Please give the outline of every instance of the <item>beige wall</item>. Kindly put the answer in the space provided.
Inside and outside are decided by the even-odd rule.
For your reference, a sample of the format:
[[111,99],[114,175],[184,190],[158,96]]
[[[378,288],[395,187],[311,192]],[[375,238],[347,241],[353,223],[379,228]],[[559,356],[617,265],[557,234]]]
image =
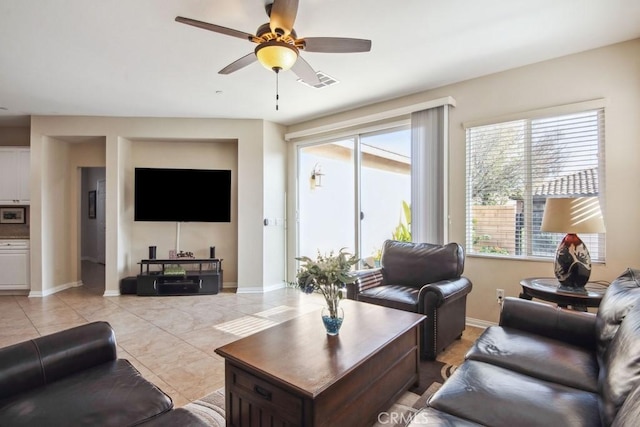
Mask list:
[[[48,290],[57,290],[62,288],[58,284],[75,284],[78,279],[75,272],[73,256],[77,252],[75,239],[77,234],[71,229],[70,225],[76,216],[74,198],[70,192],[74,181],[77,177],[76,172],[70,166],[70,143],[51,137],[43,137],[40,142],[39,150],[41,154],[47,161],[38,167],[33,164],[33,154],[31,168],[40,171],[41,197],[37,202],[32,191],[30,216],[31,222],[31,295],[39,296],[46,295]],[[47,235],[54,238],[41,239],[33,239],[38,231],[33,229],[35,224],[40,224],[40,230],[47,230]],[[41,253],[47,253],[48,257],[40,258]],[[42,211],[46,211],[47,215],[38,215]],[[34,273],[39,275],[34,277]]]
[[[450,110],[449,208],[451,219],[449,241],[465,242],[465,133],[462,123],[532,110],[601,98],[605,100],[606,169],[605,174],[606,204],[605,208],[607,264],[594,265],[592,280],[612,280],[628,267],[640,267],[640,246],[636,237],[640,235],[640,205],[635,190],[640,187],[640,175],[634,172],[640,155],[640,64],[640,39],[623,43],[495,74],[444,87],[289,127],[286,132],[296,132],[444,97],[451,96],[456,100],[456,107]],[[508,296],[517,296],[520,290],[519,282],[523,277],[542,276],[553,276],[552,261],[541,262],[483,258],[468,256],[464,273],[472,280],[474,288],[468,299],[467,316],[482,322],[497,322],[500,308],[495,300],[495,288],[503,288]]]
[[286,261],[287,254],[285,240],[285,203],[287,167],[287,146],[282,137],[284,133],[284,127],[271,123],[265,123],[264,130],[264,163],[265,191],[263,195],[264,211],[264,218],[268,220],[268,225],[264,225],[263,273],[265,281],[265,289],[270,289],[282,287],[285,274],[285,263],[277,262],[279,257],[274,254],[282,254]]
[[[218,257],[225,258],[225,282],[237,276],[238,291],[263,291],[265,278],[261,268],[264,256],[264,201],[273,190],[277,197],[284,193],[284,180],[275,185],[265,186],[264,150],[265,140],[271,146],[283,145],[282,128],[257,120],[74,117],[54,117],[34,116],[32,120],[30,137],[32,170],[31,175],[31,192],[32,296],[45,295],[73,285],[79,282],[77,263],[79,259],[78,217],[80,199],[78,192],[80,166],[100,166],[104,160],[107,185],[106,214],[106,295],[118,295],[120,278],[136,273],[139,259],[147,257],[147,247],[155,243],[161,253],[175,240],[175,227],[146,229],[148,225],[133,222],[132,178],[134,166],[170,165],[235,168],[236,172],[233,185],[238,186],[234,208],[237,216],[236,224],[226,225],[236,230],[235,242],[230,244],[216,242],[229,239],[229,230],[191,224],[181,227],[181,248],[205,255],[210,244],[216,244]],[[274,265],[284,266],[284,253],[280,251],[269,255]],[[99,154],[77,144],[103,142],[95,147]],[[285,276],[281,273],[279,283],[283,283]],[[86,164],[79,161],[86,155]],[[236,251],[225,255],[224,250]],[[224,140],[224,145],[214,146]],[[156,145],[163,147],[156,152]],[[277,281],[271,276],[269,282]]]
[[[180,223],[179,244],[180,250],[193,252],[197,258],[209,258],[209,246],[216,246],[216,256],[223,258],[224,282],[237,283],[238,251],[238,215],[237,184],[238,158],[237,141],[213,141],[209,140],[199,141],[180,140],[178,141],[134,141],[132,145],[132,162],[134,167],[211,169],[224,169],[231,170],[232,182],[231,223]],[[131,252],[131,258],[135,260],[148,259],[148,246],[157,246],[157,258],[169,258],[169,250],[176,249],[177,239],[177,228],[175,222],[133,222],[134,192],[131,186],[134,181],[133,169],[129,169],[125,179],[128,184],[125,194],[125,208],[128,220],[132,222],[130,238],[136,243]],[[180,195],[180,185],[194,185],[194,183],[176,183],[177,188],[166,189],[167,203],[215,203],[215,190],[203,193],[201,200],[181,200]],[[139,267],[134,263],[130,263],[129,275],[138,275]]]
[[30,134],[29,127],[0,127],[0,146],[30,146],[29,138]]

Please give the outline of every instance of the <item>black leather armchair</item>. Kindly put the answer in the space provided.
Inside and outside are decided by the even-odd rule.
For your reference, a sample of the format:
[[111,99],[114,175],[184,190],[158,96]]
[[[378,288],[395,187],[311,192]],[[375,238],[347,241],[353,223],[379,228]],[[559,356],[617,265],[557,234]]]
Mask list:
[[347,286],[347,298],[427,315],[420,328],[421,338],[421,358],[426,359],[433,359],[450,344],[460,337],[465,328],[466,308],[466,297],[472,288],[472,284],[468,278],[462,276],[464,268],[464,252],[462,246],[456,243],[441,245],[425,243],[411,243],[388,240],[383,243],[380,268],[357,271],[358,281]]

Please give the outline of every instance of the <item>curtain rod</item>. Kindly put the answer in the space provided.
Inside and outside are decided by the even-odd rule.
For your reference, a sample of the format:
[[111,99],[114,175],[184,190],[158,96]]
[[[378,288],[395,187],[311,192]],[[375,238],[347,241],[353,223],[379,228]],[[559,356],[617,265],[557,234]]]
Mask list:
[[356,118],[333,122],[329,124],[310,128],[295,132],[285,133],[285,141],[311,136],[327,132],[331,132],[345,128],[366,124],[381,120],[388,119],[439,106],[448,105],[456,106],[456,101],[452,96],[445,97],[406,106],[369,114]]

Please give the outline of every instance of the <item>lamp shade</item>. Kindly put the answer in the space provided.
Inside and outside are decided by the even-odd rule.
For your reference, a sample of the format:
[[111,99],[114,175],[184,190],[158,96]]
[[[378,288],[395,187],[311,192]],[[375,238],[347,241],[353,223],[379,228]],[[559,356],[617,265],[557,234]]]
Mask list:
[[288,71],[295,63],[298,56],[298,49],[294,46],[282,41],[272,40],[261,44],[256,47],[255,52],[259,62],[267,69],[275,71]]
[[598,197],[578,197],[576,198],[549,198],[546,200],[541,228],[541,231],[565,233],[569,234],[586,233],[601,233],[605,232],[605,228],[600,207]]

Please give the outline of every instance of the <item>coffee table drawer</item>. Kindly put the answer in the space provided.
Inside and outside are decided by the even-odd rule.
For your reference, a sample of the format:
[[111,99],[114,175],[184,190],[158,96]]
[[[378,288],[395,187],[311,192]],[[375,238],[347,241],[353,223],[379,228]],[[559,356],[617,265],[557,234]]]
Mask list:
[[244,426],[255,425],[302,425],[303,405],[302,398],[291,393],[264,380],[242,369],[227,363],[225,368],[227,401],[231,410],[226,412],[231,415],[231,425],[240,425]]

